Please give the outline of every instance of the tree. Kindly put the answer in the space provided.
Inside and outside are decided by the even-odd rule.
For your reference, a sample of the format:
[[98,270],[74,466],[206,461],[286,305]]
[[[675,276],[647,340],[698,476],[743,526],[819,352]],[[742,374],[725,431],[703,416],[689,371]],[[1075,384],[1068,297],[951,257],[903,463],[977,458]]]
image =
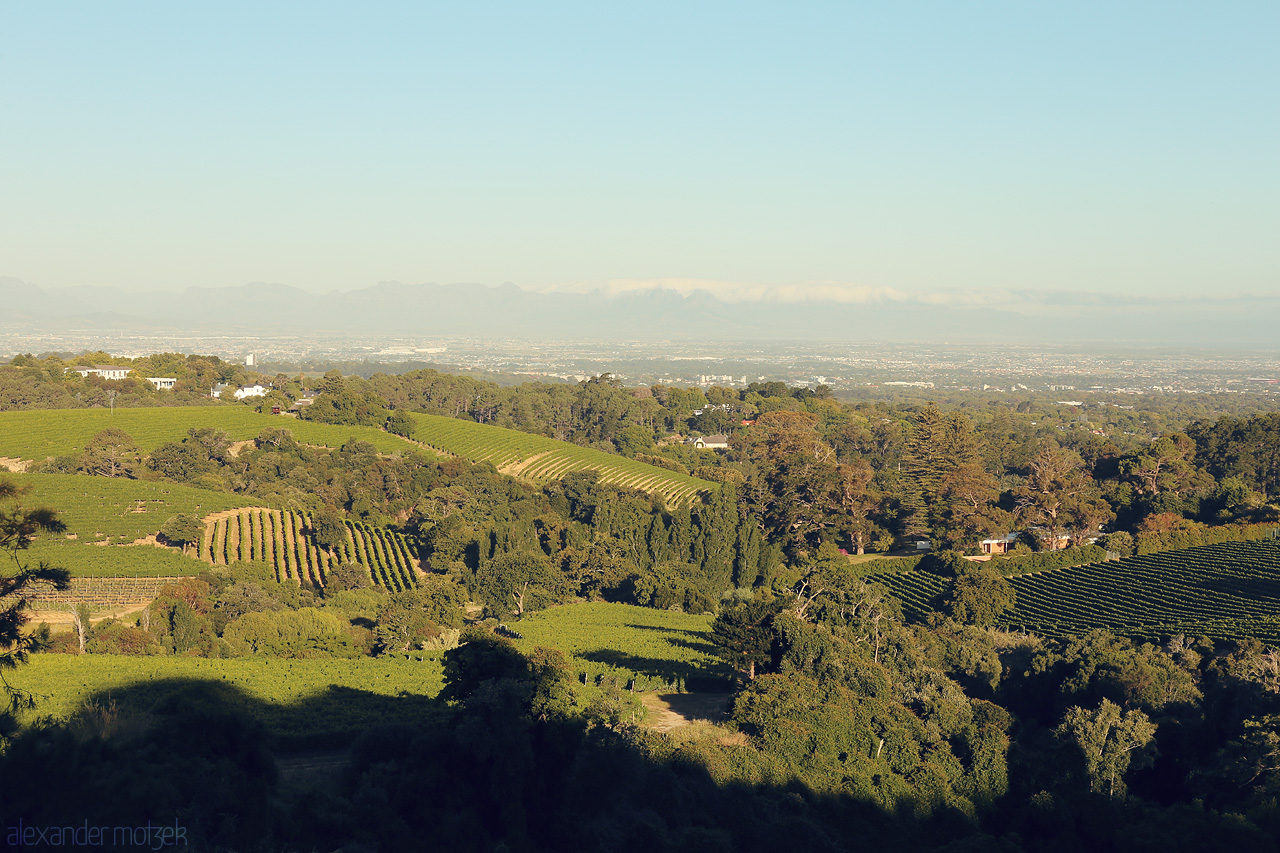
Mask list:
[[757,668],[770,662],[773,640],[772,621],[783,608],[783,601],[777,598],[770,600],[758,600],[731,605],[724,607],[712,625],[711,641],[720,657],[733,668],[745,674],[749,680],[754,680]]
[[327,551],[332,558],[334,550],[346,541],[347,529],[343,519],[337,510],[327,506],[321,508],[313,514],[311,521],[313,538],[317,545]]
[[1098,709],[1092,710],[1076,706],[1067,709],[1064,720],[1056,732],[1060,739],[1077,747],[1083,756],[1091,790],[1112,797],[1125,792],[1123,775],[1137,757],[1138,766],[1151,763],[1153,750],[1148,749],[1154,738],[1156,727],[1143,712],[1135,709],[1124,714],[1119,706],[1104,698]]
[[1097,485],[1083,470],[1083,462],[1077,453],[1060,447],[1055,441],[1047,440],[1028,466],[1025,484],[1014,490],[1017,517],[1033,528],[1046,551],[1056,548],[1064,537],[1078,543],[1097,533],[1099,526],[1115,517],[1102,497]]
[[[744,449],[755,470],[743,491],[748,504],[756,511],[771,539],[796,552],[822,538],[821,531],[838,519],[843,493],[839,480],[835,452],[822,439],[817,430],[818,416],[803,412],[773,411],[760,416],[755,427],[746,434]],[[858,476],[850,471],[850,487],[856,488]]]
[[85,653],[91,626],[91,611],[87,603],[79,603],[72,608],[73,624],[79,645],[79,654]]
[[416,427],[416,423],[407,413],[398,410],[393,412],[388,418],[384,428],[389,432],[404,437],[411,437]]
[[110,427],[98,432],[86,446],[80,462],[81,469],[93,475],[112,477],[132,477],[141,460],[139,446],[129,434],[118,428]]
[[490,613],[497,615],[513,614],[520,616],[527,610],[538,610],[563,599],[568,589],[564,576],[553,568],[542,553],[514,551],[496,557],[477,572],[473,594],[476,600],[482,602]]
[[969,565],[955,577],[945,599],[944,606],[949,616],[964,624],[983,626],[991,626],[1000,615],[1013,607],[1016,601],[1016,594],[1012,583],[993,569],[983,564],[965,562]]
[[199,541],[205,530],[205,525],[199,518],[193,515],[183,513],[175,515],[166,521],[159,531],[162,537],[170,543],[183,548],[184,554],[189,545]]
[[42,532],[57,533],[66,529],[51,508],[25,508],[19,500],[25,491],[6,479],[0,479],[0,553],[7,553],[16,567],[11,575],[0,570],[0,679],[8,699],[8,708],[0,711],[0,738],[12,732],[14,710],[32,705],[31,695],[10,686],[4,678],[5,671],[24,663],[36,641],[30,636],[24,636],[22,630],[27,621],[28,600],[26,596],[37,584],[49,584],[59,591],[69,588],[69,574],[64,570],[52,568],[42,562],[33,568],[22,560],[22,552],[28,548],[37,534]]

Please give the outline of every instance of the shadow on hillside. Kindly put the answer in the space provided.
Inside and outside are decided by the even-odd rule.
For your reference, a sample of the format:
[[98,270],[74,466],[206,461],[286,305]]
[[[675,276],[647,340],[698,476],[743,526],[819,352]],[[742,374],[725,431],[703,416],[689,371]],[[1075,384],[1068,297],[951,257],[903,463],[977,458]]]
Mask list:
[[[699,760],[671,761],[603,727],[589,728],[573,720],[535,724],[506,703],[501,691],[480,695],[463,712],[446,709],[434,700],[415,696],[385,697],[347,688],[331,688],[300,702],[280,706],[258,700],[233,686],[213,680],[171,679],[95,694],[71,721],[30,727],[0,755],[0,774],[21,781],[0,805],[0,827],[102,827],[107,834],[93,850],[138,849],[132,830],[139,826],[169,827],[169,845],[204,850],[451,850],[702,850],[857,849],[869,838],[902,842],[901,817],[844,796],[804,796],[787,786],[717,781]],[[281,744],[299,743],[298,733],[331,729],[340,719],[355,726],[327,750],[280,754]],[[715,715],[682,694],[665,697],[699,719]],[[855,838],[844,829],[851,821],[860,828]]]
[[686,640],[676,637],[672,637],[667,639],[671,645],[706,655],[712,658],[716,658],[716,648],[711,643],[699,640],[695,641]]
[[641,676],[657,679],[668,685],[680,685],[689,690],[724,691],[731,687],[731,674],[728,669],[719,664],[708,666],[686,662],[644,657],[612,649],[603,648],[580,653],[579,658],[633,672]]
[[641,630],[654,631],[666,634],[679,635],[686,635],[692,637],[707,637],[708,631],[698,631],[687,629],[680,629],[658,626],[634,624],[628,624],[624,627]]
[[[107,833],[92,849],[129,850],[171,847],[244,852],[291,850],[589,851],[828,851],[861,850],[931,851],[1047,849],[1040,843],[1052,837],[1060,849],[1126,850],[1103,842],[1123,831],[1157,838],[1168,852],[1184,849],[1161,834],[1160,818],[1103,798],[1088,799],[1080,809],[1000,818],[1014,830],[1003,840],[982,834],[979,823],[936,799],[901,786],[877,795],[880,777],[864,779],[856,789],[836,779],[799,779],[743,742],[693,741],[673,750],[642,735],[570,718],[535,722],[523,711],[506,678],[481,683],[459,710],[420,696],[384,697],[349,688],[329,688],[299,702],[275,706],[220,681],[169,679],[96,694],[71,721],[31,727],[10,742],[0,757],[0,778],[12,780],[0,805],[0,829],[27,827],[90,827]],[[278,763],[271,749],[303,732],[334,729],[341,720],[348,726],[341,756],[311,754]],[[666,696],[679,713],[713,719],[726,697]],[[172,830],[166,845],[138,842],[135,827]],[[323,774],[324,784],[300,784],[290,770]],[[1226,832],[1223,849],[1261,849]],[[112,843],[111,833],[125,829],[132,834]],[[633,656],[627,663],[661,667]]]

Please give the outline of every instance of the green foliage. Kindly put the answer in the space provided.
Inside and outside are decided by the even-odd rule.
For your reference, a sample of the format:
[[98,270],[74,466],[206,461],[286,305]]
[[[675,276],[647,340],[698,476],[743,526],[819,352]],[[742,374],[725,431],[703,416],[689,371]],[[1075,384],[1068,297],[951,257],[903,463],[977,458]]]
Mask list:
[[336,591],[325,588],[324,609],[333,611],[353,623],[358,622],[370,626],[375,624],[379,613],[386,603],[389,594],[382,588]]
[[342,515],[334,509],[329,507],[322,507],[313,514],[311,520],[312,533],[315,543],[320,547],[332,553],[338,547],[345,542],[346,529]]
[[440,698],[447,701],[464,702],[473,696],[487,682],[504,680],[522,682],[527,674],[527,665],[524,657],[510,640],[495,635],[479,627],[471,626],[462,631],[459,647],[445,652],[443,674],[444,686],[440,693]]
[[1011,582],[982,563],[971,563],[951,580],[949,590],[943,602],[943,608],[948,615],[959,622],[970,625],[987,626],[996,624],[1016,603],[1016,592]]
[[422,587],[392,594],[383,604],[377,616],[374,632],[377,652],[384,654],[420,648],[424,642],[440,637],[441,628],[459,628],[462,621],[462,607],[466,601],[465,592],[453,582],[433,575]]
[[141,461],[140,449],[135,441],[123,430],[113,426],[99,431],[86,445],[80,459],[80,470],[91,475],[110,477],[135,477]]
[[707,577],[694,565],[669,561],[657,563],[631,577],[632,596],[636,604],[667,610],[680,610],[691,613],[713,613],[716,607],[720,591],[712,588]]
[[711,627],[710,641],[716,650],[716,654],[730,666],[743,673],[750,679],[755,678],[757,669],[767,666],[770,661],[773,642],[772,620],[783,610],[784,599],[773,598],[728,605],[722,608]]
[[1127,709],[1136,708],[1151,714],[1161,714],[1180,704],[1197,702],[1202,696],[1193,676],[1168,654],[1151,644],[1136,644],[1101,630],[1064,640],[1061,645],[1046,648],[1032,658],[1029,669],[1032,688],[1038,687],[1051,697],[1051,704],[1056,707],[1071,704],[1092,705],[1104,699]]
[[719,663],[709,636],[710,617],[622,604],[591,602],[556,607],[526,615],[516,626],[525,639],[514,640],[517,647],[529,653],[537,646],[556,647],[570,657],[572,666],[581,679],[593,685],[617,681],[623,685],[634,684],[637,689],[684,689],[690,682],[722,689],[728,673]]
[[297,610],[261,611],[247,613],[228,624],[223,635],[232,654],[238,656],[251,654],[282,658],[357,657],[358,651],[342,620],[329,613],[310,607]]
[[371,427],[383,425],[387,420],[388,414],[382,400],[372,393],[359,394],[352,390],[344,387],[322,393],[314,398],[312,405],[307,406],[301,410],[300,416],[303,420],[343,426],[358,425]]
[[206,529],[203,521],[194,515],[182,513],[169,518],[161,527],[159,533],[167,542],[182,547],[198,542]]
[[391,413],[386,422],[385,428],[388,432],[402,437],[411,438],[416,427],[416,422],[407,413],[398,410]]
[[498,556],[478,571],[469,587],[473,599],[483,604],[489,613],[500,616],[513,613],[519,615],[527,611],[539,610],[565,599],[568,591],[564,576],[553,568],[544,555],[530,552],[511,552]]
[[331,564],[326,574],[326,591],[337,592],[367,589],[372,585],[368,569],[360,564],[346,562],[342,563]]
[[[996,556],[984,564],[1005,577],[1010,577],[1029,573],[1074,567],[1099,562],[1105,559],[1107,548],[1096,545],[1086,545],[1050,551],[1045,551],[1015,556]],[[1115,537],[1121,534],[1110,534]]]
[[1104,699],[1096,710],[1073,706],[1068,709],[1056,733],[1060,739],[1076,747],[1084,760],[1086,778],[1092,791],[1112,797],[1123,796],[1125,790],[1124,775],[1131,766],[1140,767],[1151,763],[1153,756],[1152,743],[1157,728],[1142,711],[1123,712],[1116,704]]
[[87,643],[87,652],[94,654],[149,656],[159,655],[164,651],[151,633],[136,626],[126,624],[114,619],[108,619],[94,626]]

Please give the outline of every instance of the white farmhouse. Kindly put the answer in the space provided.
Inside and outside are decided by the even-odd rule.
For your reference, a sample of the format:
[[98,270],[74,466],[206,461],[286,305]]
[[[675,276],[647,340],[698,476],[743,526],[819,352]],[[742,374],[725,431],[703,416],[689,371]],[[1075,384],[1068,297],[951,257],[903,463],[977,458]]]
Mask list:
[[127,377],[133,368],[110,365],[97,365],[93,366],[78,366],[70,369],[83,377],[96,376],[109,380],[121,380]]

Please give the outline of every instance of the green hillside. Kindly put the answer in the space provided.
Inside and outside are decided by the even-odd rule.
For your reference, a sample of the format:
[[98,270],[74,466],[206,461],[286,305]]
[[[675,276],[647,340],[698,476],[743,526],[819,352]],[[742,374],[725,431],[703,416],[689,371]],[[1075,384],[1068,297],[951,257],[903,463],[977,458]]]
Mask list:
[[[1007,627],[1052,636],[1084,633],[1093,628],[1105,628],[1119,634],[1146,640],[1183,634],[1228,639],[1251,637],[1270,643],[1280,642],[1280,543],[1269,540],[1210,545],[1070,568],[1029,573],[1010,578],[1017,594],[1017,606],[1000,620]],[[931,600],[943,592],[947,581],[936,575],[915,570],[898,574],[882,574],[871,577],[901,599],[906,610],[916,617],[928,612]]]
[[414,447],[410,442],[374,427],[321,424],[285,416],[262,415],[244,406],[227,404],[211,406],[119,409],[112,412],[106,409],[22,410],[0,412],[0,457],[34,460],[80,452],[96,433],[109,427],[119,428],[129,434],[146,453],[168,442],[182,440],[190,428],[214,428],[224,431],[235,441],[251,440],[270,428],[288,430],[302,443],[338,448],[352,437],[368,441],[384,453],[405,453]]
[[716,484],[623,457],[549,438],[509,429],[434,415],[413,414],[417,427],[412,438],[437,449],[474,462],[490,462],[501,472],[535,484],[555,481],[573,471],[599,471],[601,482],[661,496],[671,506],[687,504],[699,493],[716,488]]
[[216,512],[252,505],[253,499],[166,482],[156,482],[70,474],[8,474],[17,485],[30,485],[31,493],[23,499],[25,504],[49,506],[57,510],[60,518],[67,526],[66,534],[79,543],[106,541],[117,544],[131,542],[156,533],[167,520],[178,513],[203,517]]

